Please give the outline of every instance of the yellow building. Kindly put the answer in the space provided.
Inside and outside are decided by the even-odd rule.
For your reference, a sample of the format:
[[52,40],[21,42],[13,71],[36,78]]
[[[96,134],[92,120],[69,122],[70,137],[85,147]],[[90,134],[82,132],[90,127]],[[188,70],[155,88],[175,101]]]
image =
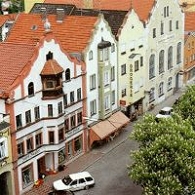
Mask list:
[[35,3],[42,3],[45,1],[43,0],[24,0],[24,8],[26,13],[30,13],[29,12]]

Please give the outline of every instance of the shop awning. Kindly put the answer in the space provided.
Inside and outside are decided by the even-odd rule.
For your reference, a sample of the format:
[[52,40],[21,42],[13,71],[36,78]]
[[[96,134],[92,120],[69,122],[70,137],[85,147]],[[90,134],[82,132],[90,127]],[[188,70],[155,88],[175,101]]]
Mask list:
[[90,134],[90,145],[95,141],[103,140],[114,132],[115,132],[116,128],[116,127],[107,120],[103,121],[102,121],[91,127]]
[[120,111],[119,111],[115,113],[107,120],[114,125],[117,129],[119,129],[126,125],[128,122],[129,124],[130,119],[124,114]]

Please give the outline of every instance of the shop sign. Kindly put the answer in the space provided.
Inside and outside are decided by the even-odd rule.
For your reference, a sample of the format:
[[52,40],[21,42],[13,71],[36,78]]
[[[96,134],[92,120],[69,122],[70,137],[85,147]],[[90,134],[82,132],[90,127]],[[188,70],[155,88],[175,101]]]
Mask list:
[[33,151],[28,154],[22,158],[23,163],[24,162],[32,158],[40,153],[41,149],[40,148],[38,149]]
[[66,138],[67,138],[81,131],[81,127],[78,127],[66,133]]

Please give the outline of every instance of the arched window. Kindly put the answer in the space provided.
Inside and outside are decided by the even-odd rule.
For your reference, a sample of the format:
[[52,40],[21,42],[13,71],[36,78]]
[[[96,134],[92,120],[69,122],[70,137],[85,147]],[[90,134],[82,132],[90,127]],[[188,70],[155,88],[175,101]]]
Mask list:
[[161,50],[159,54],[159,74],[163,73],[164,71],[164,50]]
[[28,96],[34,96],[34,86],[33,82],[30,82],[28,86]]
[[65,74],[65,81],[70,81],[70,69],[68,69],[70,68],[66,69]]
[[46,59],[47,61],[51,59],[53,59],[53,54],[50,50],[46,56]]
[[181,62],[181,43],[180,41],[177,45],[177,64]]
[[168,50],[168,70],[172,68],[173,66],[173,48],[171,45]]
[[159,97],[163,95],[164,95],[164,83],[162,81],[159,85],[159,87],[158,91]]
[[150,57],[149,64],[149,79],[153,79],[151,78],[155,77],[155,56],[153,53]]
[[93,58],[93,53],[92,49],[89,53],[89,60],[92,60]]
[[172,77],[169,77],[168,80],[167,87],[167,91],[171,90],[172,88]]
[[151,88],[150,90],[149,97],[149,102],[151,102],[155,100],[155,88]]

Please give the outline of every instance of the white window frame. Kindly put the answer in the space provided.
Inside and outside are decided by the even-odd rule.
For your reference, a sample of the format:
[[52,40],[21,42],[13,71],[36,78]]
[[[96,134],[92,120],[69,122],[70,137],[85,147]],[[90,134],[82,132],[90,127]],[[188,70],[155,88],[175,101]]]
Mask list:
[[104,108],[105,110],[109,110],[110,108],[110,96],[108,94],[106,97],[105,95],[104,102]]
[[1,139],[0,137],[0,160],[4,159],[4,158],[8,157],[8,141],[6,137],[2,137]]
[[104,86],[105,86],[109,85],[110,81],[110,78],[109,73],[110,72],[106,71],[104,73]]
[[90,90],[92,90],[96,89],[96,74],[94,74],[90,76]]
[[96,114],[97,113],[97,109],[96,100],[92,100],[90,103],[90,116],[92,116]]

